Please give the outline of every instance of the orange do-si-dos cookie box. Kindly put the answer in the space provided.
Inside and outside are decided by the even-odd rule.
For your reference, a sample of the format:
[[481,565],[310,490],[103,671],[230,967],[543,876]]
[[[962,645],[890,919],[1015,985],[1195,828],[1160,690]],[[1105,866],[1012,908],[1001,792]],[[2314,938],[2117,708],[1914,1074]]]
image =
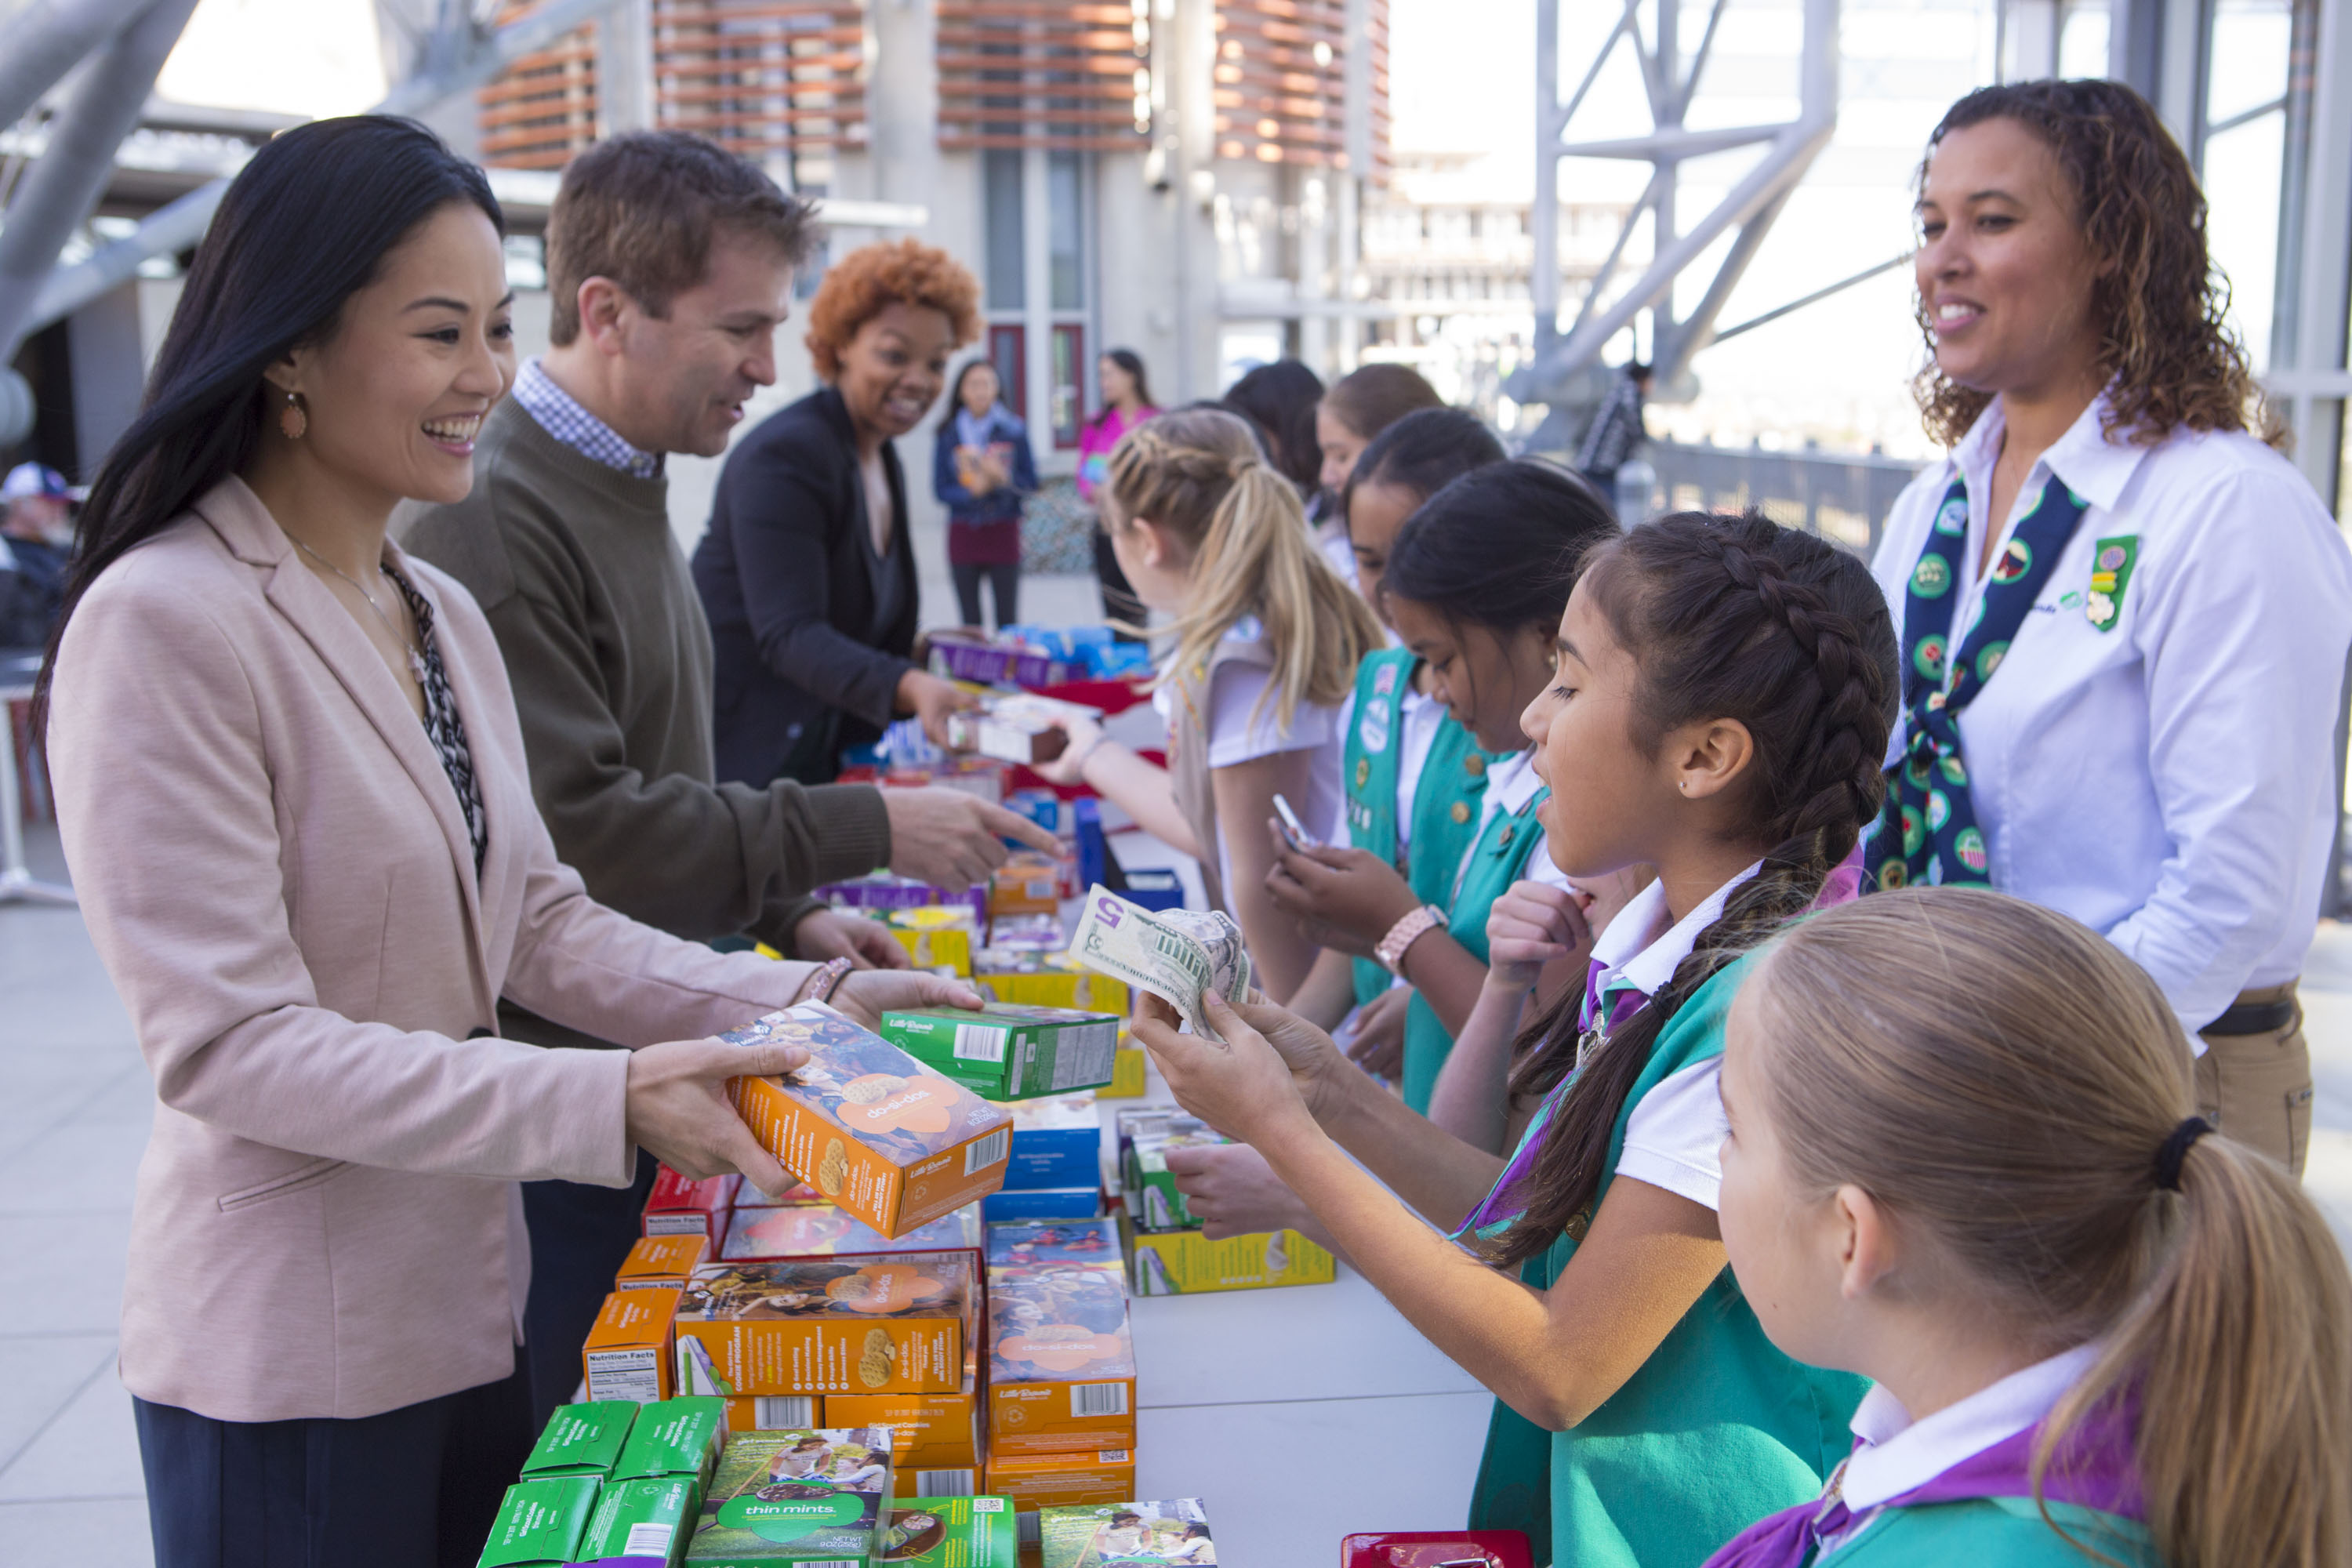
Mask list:
[[615,1275],[613,1288],[617,1290],[665,1288],[682,1289],[695,1268],[701,1264],[712,1245],[712,1238],[700,1233],[642,1237],[635,1242]]
[[759,1140],[790,1172],[856,1218],[893,1238],[1002,1188],[1010,1151],[1011,1121],[1007,1110],[965,1089],[845,1016],[821,1004],[803,1004],[719,1037],[730,1044],[753,1045],[772,1040],[805,1048],[811,1059],[790,1074],[730,1079],[736,1109]]
[[832,1205],[819,1204],[772,1208],[738,1207],[732,1215],[723,1244],[717,1248],[715,1258],[721,1261],[820,1257],[854,1258],[954,1252],[978,1266],[983,1243],[982,1222],[976,1206],[958,1210],[894,1238],[886,1237]]
[[992,1452],[1037,1455],[1133,1446],[1136,1366],[1122,1280],[1117,1272],[1080,1263],[996,1268],[989,1270],[990,1358],[987,1420]]
[[958,1391],[961,1385],[978,1285],[969,1262],[954,1255],[936,1255],[839,1261],[803,1259],[709,1264],[697,1270],[677,1310],[678,1383],[695,1393],[731,1396]]

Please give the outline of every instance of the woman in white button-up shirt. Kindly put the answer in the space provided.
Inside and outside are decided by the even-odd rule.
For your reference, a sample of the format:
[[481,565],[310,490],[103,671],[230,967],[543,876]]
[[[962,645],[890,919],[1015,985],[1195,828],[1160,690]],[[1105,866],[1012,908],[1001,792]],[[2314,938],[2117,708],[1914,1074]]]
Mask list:
[[2203,200],[2187,161],[2142,98],[2115,82],[2023,83],[1971,93],[1944,117],[1921,174],[1918,311],[1934,359],[1917,384],[1927,427],[1952,448],[1896,501],[1876,559],[1906,658],[1906,717],[1889,757],[1892,811],[1869,852],[1877,882],[1981,880],[2071,914],[2102,931],[2152,974],[2203,1050],[2197,1083],[2203,1112],[2235,1136],[2300,1170],[2312,1089],[2293,986],[2315,925],[2336,810],[2333,735],[2352,627],[2352,559],[2320,500],[2281,454],[2248,428],[2261,409],[2242,349],[2222,322],[2228,284],[2207,260]]

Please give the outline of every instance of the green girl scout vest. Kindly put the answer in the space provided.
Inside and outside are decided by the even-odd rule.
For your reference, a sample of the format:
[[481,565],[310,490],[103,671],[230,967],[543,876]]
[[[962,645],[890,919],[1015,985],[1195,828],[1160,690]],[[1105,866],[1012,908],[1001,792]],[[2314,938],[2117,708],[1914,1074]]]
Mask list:
[[[1402,703],[1418,661],[1409,649],[1377,649],[1360,663],[1351,727],[1345,738],[1343,774],[1350,843],[1396,865],[1423,902],[1446,907],[1452,895],[1452,879],[1475,834],[1490,758],[1477,748],[1469,732],[1448,714],[1442,717],[1416,784],[1408,863],[1400,863],[1395,815],[1402,750]],[[1391,976],[1375,959],[1354,959],[1355,998],[1360,1006],[1390,987]]]
[[2032,1499],[2003,1497],[1882,1510],[1847,1537],[1827,1559],[1838,1568],[2086,1568],[2096,1562],[2073,1541],[2084,1542],[2123,1568],[2163,1568],[2147,1528],[2138,1521],[2084,1506],[2051,1500],[2046,1506],[2059,1530],[2043,1521],[2040,1506]]
[[[1549,1503],[1551,1562],[1559,1568],[1699,1568],[1715,1551],[1763,1516],[1814,1499],[1852,1445],[1851,1418],[1869,1384],[1860,1376],[1802,1366],[1770,1344],[1727,1267],[1626,1383],[1574,1430],[1547,1434],[1498,1403],[1470,1512],[1473,1526],[1542,1528],[1538,1500]],[[1674,1073],[1720,1055],[1729,1005],[1753,957],[1731,964],[1698,990],[1668,1022],[1617,1119],[1593,1212],[1606,1197],[1633,1107]],[[1564,1270],[1579,1242],[1565,1234],[1522,1272],[1528,1282],[1547,1288]],[[1554,1101],[1538,1112],[1524,1139],[1542,1136]]]
[[[1544,844],[1544,832],[1534,813],[1549,792],[1540,789],[1516,813],[1496,812],[1485,825],[1465,858],[1456,862],[1458,886],[1449,886],[1435,901],[1448,910],[1449,935],[1484,964],[1489,957],[1486,924],[1491,905],[1524,873],[1530,858]],[[1453,1038],[1418,989],[1409,1000],[1403,1046],[1402,1095],[1411,1109],[1425,1113],[1439,1073],[1453,1047]]]

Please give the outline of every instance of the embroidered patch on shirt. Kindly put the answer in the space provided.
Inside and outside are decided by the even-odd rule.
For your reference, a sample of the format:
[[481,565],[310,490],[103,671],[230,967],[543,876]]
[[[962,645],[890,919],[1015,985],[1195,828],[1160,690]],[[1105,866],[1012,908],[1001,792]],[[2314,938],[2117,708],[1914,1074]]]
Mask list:
[[2118,622],[2122,601],[2136,563],[2138,539],[2137,535],[2104,538],[2097,540],[2084,610],[2087,620],[2102,633],[2111,631]]

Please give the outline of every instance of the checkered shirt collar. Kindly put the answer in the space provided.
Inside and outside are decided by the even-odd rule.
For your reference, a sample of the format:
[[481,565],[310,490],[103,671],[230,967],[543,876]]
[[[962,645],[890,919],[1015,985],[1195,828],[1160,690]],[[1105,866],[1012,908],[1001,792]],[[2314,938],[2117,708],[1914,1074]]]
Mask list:
[[522,364],[511,391],[515,400],[551,437],[593,460],[638,479],[654,479],[664,476],[664,454],[645,452],[632,446],[569,395],[546,373],[537,358]]

